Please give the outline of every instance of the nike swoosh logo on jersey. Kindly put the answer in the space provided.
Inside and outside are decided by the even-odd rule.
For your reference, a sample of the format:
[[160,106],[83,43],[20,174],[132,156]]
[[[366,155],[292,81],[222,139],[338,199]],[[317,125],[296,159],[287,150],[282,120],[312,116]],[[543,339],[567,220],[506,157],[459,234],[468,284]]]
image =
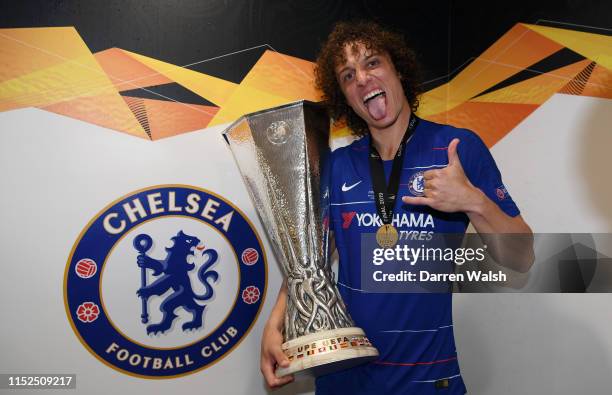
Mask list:
[[363,181],[361,180],[357,182],[356,183],[349,186],[345,185],[347,184],[345,183],[344,182],[341,188],[343,192],[346,192],[352,189],[358,185]]

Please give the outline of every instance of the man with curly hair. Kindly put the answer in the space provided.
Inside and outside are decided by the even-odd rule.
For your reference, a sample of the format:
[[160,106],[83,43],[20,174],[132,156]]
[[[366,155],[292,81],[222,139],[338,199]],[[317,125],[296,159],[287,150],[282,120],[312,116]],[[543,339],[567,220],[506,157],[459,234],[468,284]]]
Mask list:
[[[460,374],[454,340],[452,318],[452,293],[370,293],[361,289],[360,246],[362,234],[389,229],[381,240],[388,240],[398,230],[426,236],[436,233],[464,233],[470,222],[480,234],[532,233],[502,183],[501,176],[489,151],[477,135],[470,131],[419,119],[414,114],[418,106],[419,85],[418,68],[414,53],[406,46],[401,36],[370,22],[338,23],[322,48],[316,64],[316,82],[333,120],[345,120],[355,135],[362,137],[350,145],[336,150],[332,155],[331,222],[339,255],[339,290],[356,325],[363,329],[380,354],[376,361],[340,372],[318,377],[316,383],[316,394],[464,394],[466,389]],[[288,361],[281,350],[283,317],[286,305],[286,287],[283,286],[264,330],[261,355],[261,370],[269,386],[277,387],[294,380],[291,376],[278,378],[273,375],[276,366],[288,366]],[[512,260],[513,270],[528,271],[532,259]],[[495,247],[498,260],[512,252],[502,244]],[[366,215],[376,221],[361,221]],[[404,222],[403,217],[417,219]],[[394,191],[386,185],[396,185]]]

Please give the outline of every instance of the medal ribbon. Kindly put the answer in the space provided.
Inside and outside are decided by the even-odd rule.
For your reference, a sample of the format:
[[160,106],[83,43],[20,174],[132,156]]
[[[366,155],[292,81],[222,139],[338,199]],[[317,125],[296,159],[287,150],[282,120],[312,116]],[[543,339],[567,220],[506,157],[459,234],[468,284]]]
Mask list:
[[388,186],[386,182],[382,160],[380,155],[374,146],[370,135],[370,152],[369,157],[370,171],[374,193],[376,207],[382,222],[386,225],[391,224],[396,197],[399,187],[400,176],[404,158],[404,151],[405,145],[412,135],[418,123],[419,118],[411,114],[408,126],[393,160],[392,168]]

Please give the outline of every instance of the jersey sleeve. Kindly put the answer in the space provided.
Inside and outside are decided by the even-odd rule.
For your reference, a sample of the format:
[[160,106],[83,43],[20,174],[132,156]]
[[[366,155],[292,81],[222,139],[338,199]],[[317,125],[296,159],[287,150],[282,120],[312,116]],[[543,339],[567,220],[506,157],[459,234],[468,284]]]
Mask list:
[[494,202],[509,216],[514,217],[520,214],[520,211],[503,183],[501,174],[489,150],[479,136],[472,132],[469,132],[466,138],[462,138],[458,146],[458,151],[462,165],[467,176],[472,184],[484,192],[487,197]]
[[333,234],[336,247],[340,253],[345,250],[344,235],[342,231],[342,216],[339,193],[341,181],[341,171],[340,167],[343,159],[346,160],[346,156],[345,154],[346,148],[339,148],[331,152],[326,171],[328,173],[329,195],[329,215],[328,219],[329,223],[329,229]]

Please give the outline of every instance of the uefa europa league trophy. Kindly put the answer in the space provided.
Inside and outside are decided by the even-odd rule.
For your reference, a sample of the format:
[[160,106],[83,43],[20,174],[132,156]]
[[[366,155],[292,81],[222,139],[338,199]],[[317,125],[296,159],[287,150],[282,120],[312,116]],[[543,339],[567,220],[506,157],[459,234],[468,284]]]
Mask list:
[[324,170],[329,156],[329,118],[318,104],[303,101],[245,115],[230,126],[224,133],[245,182],[248,191],[287,277],[288,296],[284,327],[284,341],[282,348],[291,363],[287,368],[277,368],[276,373],[278,377],[307,369],[317,375],[351,367],[376,358],[379,352],[370,344],[362,329],[355,327],[333,281],[329,259],[331,238],[329,230],[329,171]]

